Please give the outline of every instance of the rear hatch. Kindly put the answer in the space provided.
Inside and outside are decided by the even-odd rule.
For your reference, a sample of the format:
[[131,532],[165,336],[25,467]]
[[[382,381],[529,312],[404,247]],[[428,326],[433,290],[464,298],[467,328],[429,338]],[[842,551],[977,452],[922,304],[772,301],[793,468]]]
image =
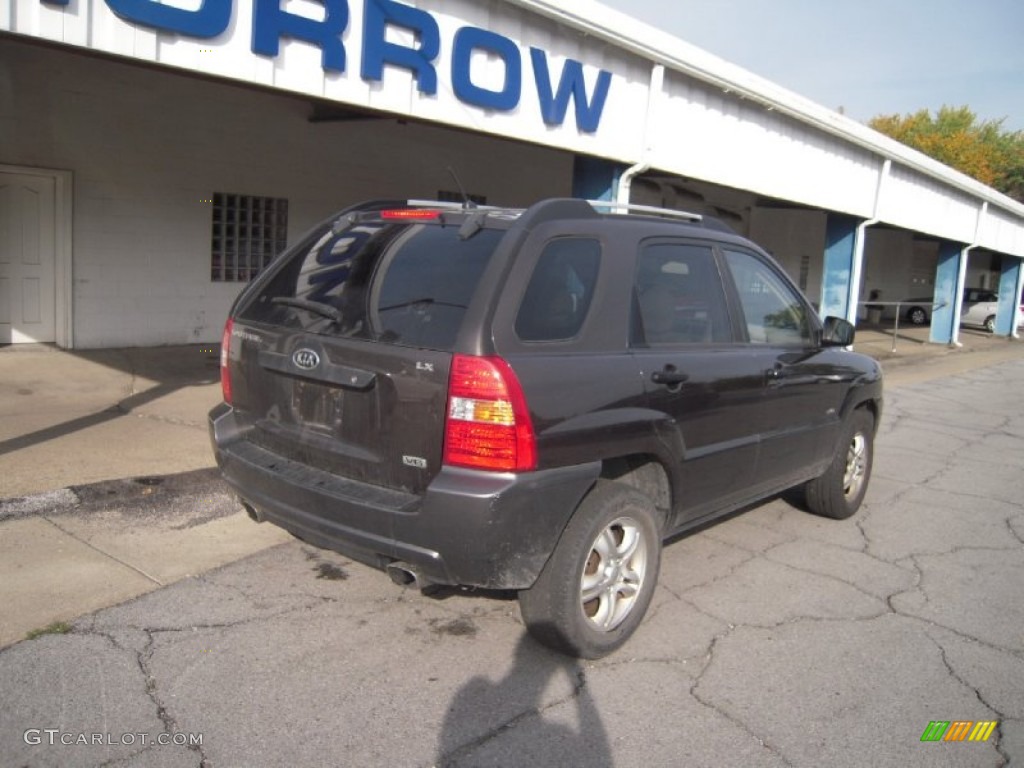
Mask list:
[[249,442],[282,457],[344,477],[400,491],[420,494],[441,467],[449,374],[454,346],[471,299],[505,229],[498,227],[459,229],[464,215],[397,209],[348,214],[317,229],[281,260],[242,297],[230,323],[229,368],[232,406]]

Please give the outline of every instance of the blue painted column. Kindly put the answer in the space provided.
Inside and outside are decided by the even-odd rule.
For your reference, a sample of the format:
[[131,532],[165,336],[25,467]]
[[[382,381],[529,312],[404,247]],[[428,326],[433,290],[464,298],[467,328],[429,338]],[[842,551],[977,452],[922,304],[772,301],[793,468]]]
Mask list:
[[855,255],[856,237],[859,220],[853,217],[830,213],[827,218],[826,235],[821,298],[819,314],[823,317],[832,316],[847,318],[851,317],[850,309],[851,281]]
[[577,155],[574,160],[572,196],[588,200],[614,201],[616,198],[619,181],[625,166],[603,159]]
[[959,334],[960,308],[960,298],[963,294],[962,280],[965,273],[965,262],[967,257],[961,244],[950,242],[942,242],[939,249],[938,264],[936,273],[931,326],[929,339],[932,343],[951,344],[956,342]]
[[1022,284],[1024,280],[1024,262],[1019,258],[1003,255],[1001,274],[998,294],[999,300],[996,321],[995,334],[1002,336],[1012,336],[1016,334],[1015,320],[1017,308],[1021,300]]

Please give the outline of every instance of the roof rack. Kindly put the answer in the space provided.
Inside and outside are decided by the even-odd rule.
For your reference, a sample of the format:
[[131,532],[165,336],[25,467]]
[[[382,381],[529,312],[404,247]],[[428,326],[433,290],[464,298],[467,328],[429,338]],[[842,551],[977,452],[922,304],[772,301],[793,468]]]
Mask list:
[[[600,213],[602,208],[613,213],[637,213],[668,217],[694,222],[702,222],[708,220],[704,216],[691,212],[646,205],[598,200],[585,200],[584,202]],[[477,212],[501,214],[512,216],[518,216],[525,212],[524,208],[484,205],[475,205],[467,208],[463,202],[416,199],[410,199],[405,202],[409,207],[419,207],[439,209],[469,213]]]
[[461,202],[418,199],[409,199],[405,203],[411,207],[421,207],[454,210],[464,210],[465,204]]
[[450,201],[443,201],[419,199],[411,199],[406,201],[406,204],[411,207],[424,207],[471,213],[472,212],[501,212],[513,214],[520,214],[526,209],[499,206],[483,205],[478,204],[468,207],[462,202]]
[[631,213],[632,212],[652,214],[698,222],[703,220],[703,216],[695,213],[652,206],[635,204],[596,200],[587,200],[589,204],[596,209],[604,208],[609,209],[613,212]]

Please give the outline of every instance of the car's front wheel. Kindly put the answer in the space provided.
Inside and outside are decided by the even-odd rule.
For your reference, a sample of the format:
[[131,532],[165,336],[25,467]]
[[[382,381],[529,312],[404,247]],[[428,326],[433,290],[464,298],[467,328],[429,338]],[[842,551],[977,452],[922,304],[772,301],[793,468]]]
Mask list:
[[996,320],[996,316],[990,316],[984,321],[984,329],[990,333],[995,333]]
[[854,515],[861,505],[868,487],[873,463],[874,416],[867,410],[862,408],[853,412],[844,427],[843,433],[831,465],[821,476],[810,481],[804,486],[807,505],[812,513],[836,519],[844,519]]
[[600,658],[619,648],[639,626],[652,598],[658,576],[662,543],[657,511],[652,501],[645,495],[627,486],[611,482],[601,482],[585,497],[564,531],[554,552],[533,587],[519,593],[520,610],[529,632],[542,643],[558,651],[581,658]]

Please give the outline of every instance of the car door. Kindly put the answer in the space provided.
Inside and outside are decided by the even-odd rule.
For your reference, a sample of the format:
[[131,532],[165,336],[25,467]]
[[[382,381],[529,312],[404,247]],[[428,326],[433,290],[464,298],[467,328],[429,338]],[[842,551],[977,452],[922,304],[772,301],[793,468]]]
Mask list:
[[645,383],[648,407],[666,416],[676,432],[671,439],[682,448],[682,460],[672,468],[677,492],[677,526],[748,498],[752,486],[756,484],[759,435],[762,429],[764,379],[760,361],[745,355],[745,345],[736,343],[730,311],[713,247],[707,241],[659,239],[641,242],[634,281],[634,309],[631,336],[632,351]]
[[990,291],[970,288],[965,291],[961,312],[961,323],[979,326],[985,325],[987,319],[996,315],[998,308],[998,296]]
[[833,350],[822,348],[816,332],[818,324],[809,305],[775,265],[757,253],[732,246],[724,249],[725,260],[742,316],[748,359],[761,377],[761,398],[753,421],[761,426],[757,486],[762,492],[780,488],[807,478],[810,471],[829,459],[839,427],[839,411],[845,393],[857,372],[842,364],[842,357]]

